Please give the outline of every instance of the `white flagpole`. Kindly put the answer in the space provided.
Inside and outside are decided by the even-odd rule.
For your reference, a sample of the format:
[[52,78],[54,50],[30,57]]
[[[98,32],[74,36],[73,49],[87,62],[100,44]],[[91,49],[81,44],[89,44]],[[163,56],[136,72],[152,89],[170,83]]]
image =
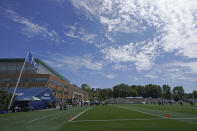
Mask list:
[[8,111],[10,109],[14,96],[19,83],[21,76],[25,66],[27,59],[29,55],[29,50],[25,59],[24,63],[19,76],[15,87],[14,90],[11,100],[9,104]]

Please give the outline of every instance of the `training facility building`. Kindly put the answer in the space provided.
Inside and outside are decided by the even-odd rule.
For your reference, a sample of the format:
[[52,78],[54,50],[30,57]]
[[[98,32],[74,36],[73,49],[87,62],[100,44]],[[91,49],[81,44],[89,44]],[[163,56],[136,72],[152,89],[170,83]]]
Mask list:
[[[89,96],[87,92],[81,89],[70,84],[69,80],[57,72],[52,68],[48,65],[39,59],[36,58],[35,60],[38,66],[38,69],[34,68],[33,65],[30,64],[26,62],[20,81],[18,85],[18,88],[47,88],[51,90],[52,94],[56,99],[57,102],[63,102],[72,103],[75,101],[88,101],[88,96]],[[16,87],[16,83],[23,65],[25,59],[20,59],[11,58],[7,59],[0,59],[0,87],[1,89],[5,88],[7,89]]]

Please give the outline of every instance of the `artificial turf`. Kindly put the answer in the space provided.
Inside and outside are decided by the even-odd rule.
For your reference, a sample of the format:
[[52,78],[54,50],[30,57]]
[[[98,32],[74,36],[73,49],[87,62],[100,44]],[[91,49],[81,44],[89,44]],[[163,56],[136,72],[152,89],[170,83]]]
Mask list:
[[74,107],[74,108],[66,110],[67,111],[56,109],[52,110],[40,111],[24,112],[20,112],[5,114],[3,115],[2,113],[0,116],[0,131],[55,131],[57,130],[65,124],[69,119],[71,114],[74,116],[78,114],[82,111],[88,107]]
[[[184,107],[176,106],[160,107],[157,105],[114,105],[112,106],[101,106],[93,107],[89,110],[80,116],[72,122],[69,122],[59,129],[60,130],[62,131],[66,129],[68,131],[88,131],[86,130],[93,131],[91,130],[98,131],[128,131],[164,131],[186,131],[184,130],[192,131],[196,131],[197,129],[197,113],[196,113],[192,111],[197,109],[196,107]],[[170,112],[171,118],[172,119],[167,119],[167,112]],[[177,117],[177,115],[176,108],[182,110],[178,112],[179,117]],[[189,119],[187,118],[191,118],[192,115],[194,119]],[[173,114],[174,113],[176,114],[175,118]],[[176,118],[180,118],[181,119],[176,119]],[[165,109],[167,108],[168,110]]]
[[[3,131],[64,131],[128,131],[161,131],[181,131],[185,130],[192,131],[197,131],[197,107],[193,107],[184,105],[182,107],[178,105],[172,106],[145,105],[134,105],[136,104],[124,105],[120,104],[120,105],[93,106],[89,108],[90,107],[77,107],[64,111],[56,109],[52,110],[44,111],[22,112],[15,113],[11,113],[4,115],[0,115],[0,130]],[[71,122],[68,121],[71,113],[73,117],[85,110],[88,110],[80,115],[75,119]],[[166,113],[168,112],[171,116],[171,119],[167,119]]]

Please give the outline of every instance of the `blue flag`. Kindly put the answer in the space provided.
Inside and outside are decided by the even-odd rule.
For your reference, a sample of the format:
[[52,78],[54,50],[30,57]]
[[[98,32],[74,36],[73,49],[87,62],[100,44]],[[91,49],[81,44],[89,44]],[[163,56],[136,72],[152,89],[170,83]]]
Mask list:
[[29,51],[28,59],[27,57],[27,62],[34,66],[37,70],[38,68],[38,66],[34,58],[33,58],[31,53]]

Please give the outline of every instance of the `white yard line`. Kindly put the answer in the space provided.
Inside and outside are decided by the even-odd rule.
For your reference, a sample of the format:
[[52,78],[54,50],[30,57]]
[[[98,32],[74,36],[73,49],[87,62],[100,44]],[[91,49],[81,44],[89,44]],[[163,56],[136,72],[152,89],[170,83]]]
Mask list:
[[[116,119],[102,120],[82,120],[72,121],[75,122],[106,122],[121,121],[145,121],[160,120],[167,120],[167,118],[150,118],[152,119],[148,118],[146,119]],[[193,120],[197,120],[197,118],[171,118],[169,119],[176,120],[191,120],[189,119]]]
[[154,118],[150,119],[148,118],[146,119],[116,119],[102,120],[82,120],[72,121],[75,122],[104,122],[117,121],[141,121],[150,120],[154,120],[167,119],[165,118]]
[[59,112],[61,113],[47,115],[46,116],[35,119],[28,121],[29,123],[43,119],[51,116],[57,115],[62,113],[66,113],[64,112]]
[[169,119],[180,120],[197,120],[197,118],[171,118]]
[[92,107],[89,107],[83,111],[71,119],[74,120],[75,119],[84,113]]
[[134,111],[141,113],[150,115],[159,117],[164,118],[168,118],[160,115],[150,113],[142,111],[140,111],[132,109],[126,107],[120,106],[116,106],[118,107],[129,110]]

